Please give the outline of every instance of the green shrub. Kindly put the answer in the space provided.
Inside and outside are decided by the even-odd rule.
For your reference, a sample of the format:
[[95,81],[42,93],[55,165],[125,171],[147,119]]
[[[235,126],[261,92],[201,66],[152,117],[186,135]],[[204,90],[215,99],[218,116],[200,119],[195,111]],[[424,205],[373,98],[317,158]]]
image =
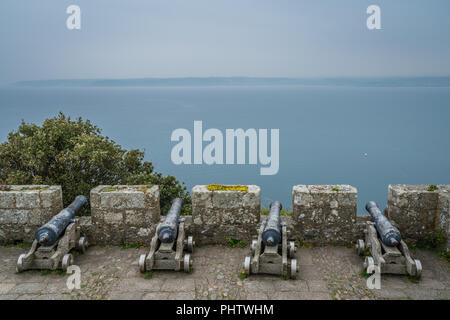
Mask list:
[[432,184],[430,184],[427,189],[428,191],[432,192],[439,189],[438,188],[436,185]]
[[26,123],[22,120],[18,130],[9,133],[8,140],[0,145],[0,184],[4,185],[43,184],[62,185],[64,204],[69,205],[79,193],[88,197],[91,189],[99,185],[159,185],[161,209],[162,213],[166,213],[170,209],[172,199],[179,196],[184,202],[182,213],[189,214],[191,199],[186,187],[173,176],[164,176],[160,173],[154,172],[152,163],[144,160],[144,152],[137,149],[127,151],[107,137],[101,135],[101,129],[94,125],[88,120],[79,119],[73,120],[62,113],[55,117],[45,120],[41,126]]

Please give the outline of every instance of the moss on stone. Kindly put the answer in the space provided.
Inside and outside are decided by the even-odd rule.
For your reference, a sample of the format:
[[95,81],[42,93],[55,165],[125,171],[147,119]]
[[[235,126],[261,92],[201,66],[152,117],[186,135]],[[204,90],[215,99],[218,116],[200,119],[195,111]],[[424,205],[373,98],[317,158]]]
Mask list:
[[32,186],[26,186],[22,187],[14,188],[13,189],[11,185],[0,185],[0,191],[44,191],[49,189],[51,187],[47,186],[38,186],[40,185]]
[[[284,208],[283,208],[280,213],[281,216],[292,216],[292,211],[285,210]],[[262,210],[261,208],[260,214],[263,215],[267,216],[270,211],[270,208],[263,208]]]
[[19,191],[44,191],[49,189],[49,186],[32,186],[28,187],[22,187],[16,190]]
[[133,191],[147,192],[145,191],[153,186],[151,185],[134,186],[120,185],[116,185],[118,186],[113,186],[105,188],[106,189],[101,190],[101,192],[110,192],[123,191],[128,190]]

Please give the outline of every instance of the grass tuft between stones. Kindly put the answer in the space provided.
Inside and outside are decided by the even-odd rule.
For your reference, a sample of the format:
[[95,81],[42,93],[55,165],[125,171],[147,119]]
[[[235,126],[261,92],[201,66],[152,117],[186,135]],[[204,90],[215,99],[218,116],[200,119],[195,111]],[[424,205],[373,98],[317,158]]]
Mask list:
[[245,280],[248,276],[245,271],[246,270],[242,270],[238,275],[238,278],[241,280]]
[[145,247],[147,247],[147,244],[144,243],[139,241],[140,242],[130,243],[125,243],[121,244],[120,248],[123,250],[132,249],[139,249]]
[[237,248],[237,247],[241,248],[245,248],[246,246],[246,244],[241,240],[235,239],[231,237],[227,237],[226,239],[227,243],[227,247],[232,248]]
[[367,272],[365,268],[361,270],[360,275],[362,278],[367,279],[372,275],[368,273]]
[[405,278],[411,282],[415,284],[418,284],[419,283],[419,279],[421,278],[414,276],[406,275]]
[[445,249],[443,250],[438,252],[438,257],[439,257],[446,260],[449,264],[450,262],[450,251],[448,251]]
[[437,230],[432,233],[425,236],[424,239],[417,241],[415,245],[417,248],[424,249],[435,249],[441,245],[445,243],[445,237],[446,239],[444,232],[441,230]]

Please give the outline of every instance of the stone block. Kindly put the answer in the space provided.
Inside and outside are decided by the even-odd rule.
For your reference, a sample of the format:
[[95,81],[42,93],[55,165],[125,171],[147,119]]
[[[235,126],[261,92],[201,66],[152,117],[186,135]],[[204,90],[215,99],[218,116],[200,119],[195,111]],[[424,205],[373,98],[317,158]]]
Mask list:
[[112,186],[102,185],[91,190],[91,199],[92,235],[90,241],[97,244],[120,244],[134,242],[140,242],[149,243],[151,239],[151,235],[160,219],[160,208],[159,204],[160,198],[159,187],[142,185],[132,186]]
[[60,186],[34,185],[15,185],[4,188],[0,192],[0,242],[5,243],[20,241],[31,242],[33,239],[33,235],[37,228],[44,224],[63,209],[62,200],[62,190]]
[[246,242],[250,242],[252,235],[256,235],[256,230],[259,225],[260,219],[260,187],[253,185],[247,186],[248,191],[209,191],[206,185],[198,185],[193,187],[192,192],[192,217],[193,223],[191,227],[198,243],[207,244],[221,244],[225,243],[228,236]]
[[348,185],[297,185],[292,188],[293,214],[292,218],[295,228],[295,233],[300,236],[300,240],[307,242],[311,242],[320,244],[333,243],[345,243],[354,242],[356,230],[357,189]]
[[445,204],[450,186],[446,185],[438,186],[438,190],[432,191],[428,190],[429,185],[389,185],[388,190],[388,215],[398,226],[404,238],[412,240],[422,240],[436,231],[437,229],[446,230],[447,225],[448,209]]

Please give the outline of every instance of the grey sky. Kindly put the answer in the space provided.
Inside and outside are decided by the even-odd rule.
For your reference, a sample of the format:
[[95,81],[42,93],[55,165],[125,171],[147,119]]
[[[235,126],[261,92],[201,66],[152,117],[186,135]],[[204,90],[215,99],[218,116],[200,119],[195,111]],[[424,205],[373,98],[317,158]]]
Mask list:
[[[251,76],[312,77],[367,76],[450,75],[450,0],[370,0],[320,0],[316,1],[284,0],[144,0],[140,1],[94,0],[0,0],[0,84],[23,80],[73,78],[111,78],[209,76]],[[80,5],[82,12],[82,27],[80,31],[71,31],[66,28],[66,8],[71,4]],[[381,8],[382,30],[369,31],[366,27],[366,7],[371,4],[378,4]]]

